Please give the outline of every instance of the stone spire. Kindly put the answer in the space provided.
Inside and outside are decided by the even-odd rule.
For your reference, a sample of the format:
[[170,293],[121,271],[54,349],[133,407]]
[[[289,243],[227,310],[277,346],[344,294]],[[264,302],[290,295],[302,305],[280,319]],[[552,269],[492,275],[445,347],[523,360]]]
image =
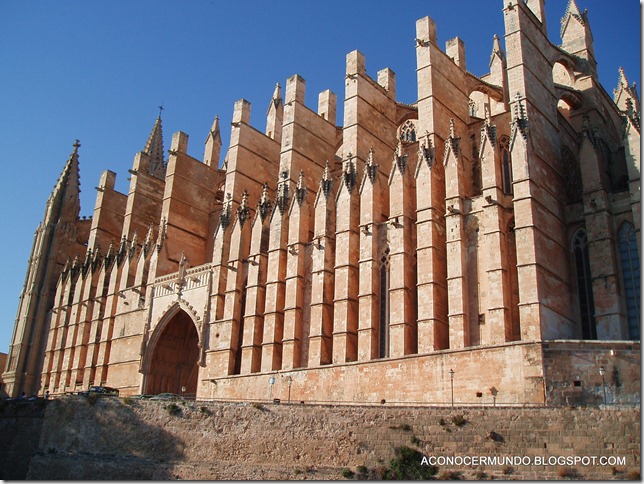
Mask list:
[[[78,239],[78,217],[80,209],[80,185],[78,151],[80,144],[76,139],[73,149],[55,186],[47,202],[43,220],[37,228],[33,244],[26,276],[16,316],[16,324],[9,352],[6,372],[2,374],[8,395],[17,396],[23,391],[30,395],[38,391],[40,369],[43,362],[48,324],[48,311],[54,304],[56,288],[59,278],[66,278],[68,273],[74,277],[78,274],[81,264],[77,253],[74,249]],[[75,257],[73,267],[70,261],[61,275],[60,269],[71,257]]]
[[44,223],[58,223],[59,221],[72,222],[76,222],[80,211],[80,184],[78,148],[81,146],[77,139],[73,145],[73,151],[68,159],[62,172],[48,200],[45,216]]
[[159,115],[144,148],[143,152],[150,156],[149,169],[149,174],[163,179],[165,175],[165,167],[162,130],[162,123],[161,116]]
[[206,140],[205,144],[204,159],[204,163],[209,166],[218,167],[221,147],[222,145],[219,123],[219,117],[216,116]]
[[640,102],[638,93],[636,83],[630,84],[625,74],[624,70],[621,66],[619,69],[619,76],[617,88],[613,90],[614,100],[615,103],[622,112],[629,116],[639,130],[640,116]]
[[280,83],[276,84],[274,92],[267,111],[266,131],[266,135],[278,142],[281,142],[283,115],[284,115],[284,106],[282,97]]
[[566,12],[561,20],[561,28],[562,48],[569,53],[579,56],[587,61],[591,72],[596,73],[596,63],[594,55],[594,42],[588,19],[588,14],[586,10],[582,13],[574,0],[569,0]]
[[490,61],[490,67],[495,60],[495,59],[499,59],[502,62],[504,59],[504,55],[503,51],[501,47],[500,40],[497,34],[495,34],[493,38],[493,44],[491,56]]

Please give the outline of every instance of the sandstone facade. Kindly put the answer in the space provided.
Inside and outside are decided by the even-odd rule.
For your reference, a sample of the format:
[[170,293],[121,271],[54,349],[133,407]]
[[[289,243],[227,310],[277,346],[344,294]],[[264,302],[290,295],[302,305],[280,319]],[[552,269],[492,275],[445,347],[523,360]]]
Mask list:
[[508,404],[601,403],[606,388],[608,402],[639,403],[640,273],[640,99],[622,70],[612,99],[598,82],[592,36],[586,15],[571,0],[562,20],[562,46],[554,46],[546,36],[544,0],[504,1],[505,51],[497,37],[493,38],[489,73],[479,78],[466,71],[464,43],[457,37],[439,49],[434,21],[428,17],[416,21],[418,100],[411,105],[396,101],[395,72],[385,67],[374,80],[367,75],[365,58],[358,50],[347,54],[343,125],[336,125],[337,97],[328,90],[319,95],[317,113],[305,106],[305,80],[296,75],[276,87],[269,105],[264,134],[250,126],[250,104],[242,99],[235,104],[229,148],[219,169],[221,145],[219,118],[214,119],[201,161],[187,155],[187,134],[173,134],[169,158],[165,160],[160,116],[143,151],[135,155],[128,194],[114,191],[115,173],[106,170],[100,180],[93,218],[79,219],[78,142],[68,161],[37,231],[4,378],[10,395],[33,392],[59,394],[105,383],[126,393],[184,392],[202,398],[271,398],[277,391],[302,400],[367,402],[398,401],[435,403],[495,401]]

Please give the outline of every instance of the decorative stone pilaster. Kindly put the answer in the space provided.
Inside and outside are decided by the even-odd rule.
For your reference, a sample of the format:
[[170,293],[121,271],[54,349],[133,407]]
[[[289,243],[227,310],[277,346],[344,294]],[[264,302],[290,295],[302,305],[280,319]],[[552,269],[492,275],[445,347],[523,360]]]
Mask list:
[[397,357],[417,352],[416,268],[415,258],[416,240],[416,219],[415,180],[413,174],[416,162],[415,157],[416,153],[408,154],[404,152],[400,141],[394,153],[389,181],[389,217],[387,231],[390,252],[389,285],[389,327],[388,350],[386,356]]
[[314,366],[332,363],[333,303],[334,279],[335,244],[334,232],[335,226],[335,208],[333,181],[330,174],[329,165],[327,161],[314,204],[314,226],[312,247],[311,308],[311,316],[309,340],[309,366]]
[[358,327],[358,286],[359,234],[359,198],[357,193],[357,172],[352,153],[349,151],[347,158],[343,163],[340,188],[336,197],[336,241],[335,274],[334,321],[333,340],[333,363],[342,363],[356,360],[358,339],[357,335]]

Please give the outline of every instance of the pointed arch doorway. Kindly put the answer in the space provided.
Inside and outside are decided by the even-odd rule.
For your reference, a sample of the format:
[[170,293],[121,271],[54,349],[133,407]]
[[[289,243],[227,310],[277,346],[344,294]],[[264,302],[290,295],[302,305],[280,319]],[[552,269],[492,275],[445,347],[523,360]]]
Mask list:
[[[160,332],[153,342],[152,352],[145,381],[145,388],[144,393],[152,395],[165,392],[178,394],[195,395],[197,391],[199,350],[198,346],[199,340],[198,334],[194,323],[190,316],[183,310],[179,309],[163,324],[158,328]],[[186,391],[181,391],[184,386]]]

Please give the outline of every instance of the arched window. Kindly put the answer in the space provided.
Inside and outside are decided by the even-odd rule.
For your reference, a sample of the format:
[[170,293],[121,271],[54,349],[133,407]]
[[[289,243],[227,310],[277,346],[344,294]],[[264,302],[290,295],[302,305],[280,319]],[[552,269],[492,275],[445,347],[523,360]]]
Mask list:
[[513,192],[512,181],[512,162],[509,147],[509,139],[506,135],[499,139],[499,148],[501,153],[502,185],[503,192],[507,195],[511,195]]
[[596,330],[594,314],[594,302],[592,290],[592,283],[588,251],[587,236],[585,230],[581,229],[576,232],[573,239],[572,246],[573,259],[575,268],[582,334],[582,339],[596,339]]
[[404,143],[412,143],[416,141],[416,134],[415,123],[411,120],[407,120],[400,128],[400,140]]
[[635,230],[632,224],[625,222],[620,228],[618,234],[618,246],[620,258],[626,303],[628,323],[630,338],[634,340],[640,340],[640,263],[638,251],[638,247]]
[[389,260],[389,248],[387,248],[381,258],[380,275],[380,313],[379,336],[379,358],[385,358],[389,356],[389,285],[390,287],[389,272],[390,267]]

